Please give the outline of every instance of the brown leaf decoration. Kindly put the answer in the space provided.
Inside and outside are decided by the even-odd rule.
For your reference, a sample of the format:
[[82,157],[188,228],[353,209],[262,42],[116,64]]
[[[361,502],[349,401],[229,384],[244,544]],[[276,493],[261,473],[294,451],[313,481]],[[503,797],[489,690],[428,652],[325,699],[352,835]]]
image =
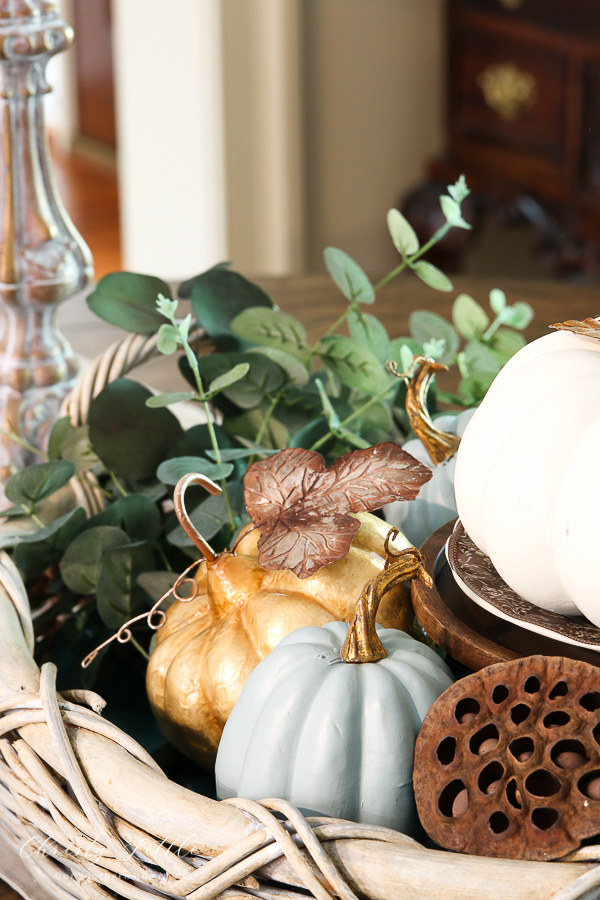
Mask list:
[[416,497],[421,486],[431,478],[433,472],[391,441],[376,446],[343,454],[327,470],[322,456],[318,453],[297,448],[290,448],[250,466],[245,477],[245,502],[252,521],[262,531],[258,546],[260,564],[267,569],[289,569],[300,578],[307,578],[324,566],[346,555],[360,524],[350,513],[374,510],[393,500],[411,500]]
[[569,320],[563,323],[554,324],[548,327],[558,330],[562,330],[569,331],[573,333],[600,340],[600,317],[596,318],[588,318],[582,321],[576,320]]

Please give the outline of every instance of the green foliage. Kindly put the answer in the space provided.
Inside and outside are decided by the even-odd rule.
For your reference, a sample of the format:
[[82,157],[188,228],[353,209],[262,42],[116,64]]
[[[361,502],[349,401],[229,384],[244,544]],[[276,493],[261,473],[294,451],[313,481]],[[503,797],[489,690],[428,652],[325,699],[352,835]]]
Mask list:
[[127,272],[118,272],[107,275],[100,279],[95,289],[87,298],[88,307],[101,318],[127,331],[142,334],[150,334],[157,330],[163,322],[156,308],[156,299],[158,294],[170,296],[169,286],[161,279],[151,276]]
[[460,294],[454,302],[452,310],[452,319],[456,330],[465,340],[478,339],[484,334],[490,323],[489,317],[485,311],[473,298],[466,294]]
[[[190,388],[155,396],[134,380],[120,379],[108,385],[91,403],[87,426],[73,427],[66,416],[55,423],[49,438],[48,461],[16,474],[6,484],[6,496],[14,505],[4,514],[16,522],[6,538],[25,577],[50,572],[53,590],[63,590],[72,608],[74,596],[95,596],[96,607],[76,629],[106,635],[106,629],[117,629],[172,587],[176,575],[199,553],[172,513],[172,491],[182,476],[195,471],[218,483],[223,493],[211,497],[198,486],[191,487],[186,501],[193,523],[217,551],[225,548],[248,520],[243,501],[243,477],[251,462],[291,446],[321,451],[329,462],[346,452],[391,439],[403,444],[411,432],[404,406],[407,385],[387,372],[387,363],[392,360],[401,372],[409,372],[415,356],[426,354],[460,370],[458,394],[443,393],[433,384],[429,390],[430,412],[436,412],[436,399],[457,407],[480,403],[498,371],[525,343],[521,331],[530,323],[532,312],[526,303],[509,304],[502,290],[491,291],[488,310],[464,293],[455,298],[451,322],[427,310],[414,310],[409,317],[409,335],[389,334],[376,314],[377,292],[404,270],[438,291],[452,291],[451,281],[423,257],[453,227],[468,228],[460,207],[469,192],[462,177],[440,200],[446,221],[423,247],[412,227],[398,210],[389,210],[387,221],[391,240],[401,259],[395,269],[374,286],[359,264],[340,249],[328,247],[324,254],[327,270],[347,301],[342,315],[312,344],[301,321],[276,307],[264,291],[223,263],[182,283],[178,297],[190,299],[193,312],[177,319],[179,304],[163,280],[130,272],[103,277],[88,300],[91,309],[106,320],[135,333],[158,332],[157,349],[166,355],[179,354],[179,367]],[[89,519],[79,507],[46,524],[41,503],[65,486],[75,476],[83,488],[100,487],[106,508]],[[169,406],[181,402],[200,404],[207,422],[184,431]],[[198,357],[189,342],[189,334],[200,324],[215,342],[215,352]],[[149,639],[143,629],[136,635],[146,647]]]
[[266,309],[262,307],[254,307],[245,310],[236,317],[231,324],[232,332],[247,341],[284,352],[301,360],[305,357],[308,351],[307,335],[304,326],[297,320],[288,314],[276,309]]
[[173,414],[167,409],[151,409],[145,404],[152,394],[141,385],[128,379],[118,379],[105,387],[101,393],[91,402],[89,414],[89,431],[92,447],[105,466],[118,476],[133,480],[144,480],[153,476],[160,462],[168,457],[170,449],[182,432],[181,426]]
[[389,232],[395,247],[402,256],[411,256],[418,252],[420,246],[418,238],[413,228],[403,215],[396,209],[391,209],[387,215],[387,223]]
[[60,447],[63,439],[71,429],[71,421],[68,415],[57,420],[52,427],[49,439],[48,450],[48,457],[50,461],[61,459]]
[[353,309],[348,316],[348,328],[351,337],[354,341],[363,345],[384,365],[389,358],[391,349],[389,336],[385,327],[375,316]]
[[332,247],[327,247],[324,252],[324,260],[328,271],[336,285],[347,299],[353,302],[371,304],[375,302],[375,291],[368,277],[362,268],[349,256],[342,250]]
[[30,466],[12,476],[6,484],[5,489],[6,498],[15,504],[20,505],[29,512],[33,512],[42,500],[50,496],[66,484],[75,474],[76,469],[72,462],[60,460],[55,460],[48,462]]
[[449,292],[453,290],[453,285],[449,278],[439,269],[427,261],[421,260],[411,266],[416,275],[426,284],[433,289],[443,292]]
[[159,466],[156,474],[160,481],[167,485],[175,486],[182,477],[190,472],[199,473],[214,481],[218,481],[229,477],[235,469],[231,463],[214,463],[200,457],[177,457],[165,461]]
[[50,566],[59,561],[68,547],[80,532],[86,521],[85,511],[79,507],[62,516],[35,533],[22,538],[15,548],[15,562],[25,577],[34,577],[40,574]]
[[89,529],[80,534],[71,542],[62,559],[60,567],[62,577],[66,585],[75,593],[84,595],[92,593],[96,590],[104,555],[107,551],[116,547],[127,545],[130,541],[126,533],[121,528],[105,525],[101,525]]
[[191,297],[193,311],[199,324],[203,326],[209,335],[214,338],[232,335],[231,324],[245,309],[260,307],[266,309],[273,307],[272,301],[263,290],[239,274],[220,267],[215,267],[180,286],[179,297]]
[[142,611],[145,605],[143,592],[137,581],[142,573],[153,570],[155,565],[154,555],[150,546],[144,541],[120,545],[116,545],[104,550],[96,587],[96,595],[99,613],[104,624],[113,629],[118,629],[133,616]]
[[331,335],[321,340],[321,358],[326,368],[334,374],[342,384],[366,394],[372,395],[384,390],[389,383],[389,378],[383,365],[367,347],[350,338],[340,335]]
[[438,314],[427,311],[413,311],[409,317],[409,329],[412,338],[422,346],[432,339],[444,341],[445,350],[440,362],[450,366],[455,362],[460,343],[460,338],[451,324]]

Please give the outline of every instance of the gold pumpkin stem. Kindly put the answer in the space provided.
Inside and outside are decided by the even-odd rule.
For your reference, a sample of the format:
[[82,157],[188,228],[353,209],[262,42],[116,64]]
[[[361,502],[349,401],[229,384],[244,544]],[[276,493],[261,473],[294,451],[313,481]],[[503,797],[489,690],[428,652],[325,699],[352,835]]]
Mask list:
[[342,659],[348,663],[361,663],[376,662],[385,658],[387,654],[377,634],[375,625],[377,612],[382,598],[392,588],[401,582],[419,579],[428,586],[432,587],[432,580],[423,566],[424,559],[414,546],[398,552],[391,548],[390,543],[399,533],[398,529],[392,528],[388,534],[385,544],[387,558],[384,570],[376,575],[366,584],[356,605],[354,617],[341,652]]
[[213,562],[217,559],[217,555],[199,532],[192,522],[186,509],[184,501],[185,492],[190,485],[194,484],[202,487],[213,496],[219,495],[222,491],[221,487],[205,476],[199,473],[189,473],[181,478],[175,487],[173,500],[175,512],[180,523],[185,532],[202,554],[207,561]]
[[397,365],[394,361],[389,361],[387,367],[390,372],[400,378],[404,379],[407,386],[407,394],[405,406],[411,427],[426,449],[432,461],[436,466],[449,459],[455,454],[460,443],[460,438],[453,434],[437,430],[434,425],[429,415],[427,405],[427,394],[432,380],[437,372],[446,371],[448,367],[425,356],[416,356],[408,373],[399,373]]

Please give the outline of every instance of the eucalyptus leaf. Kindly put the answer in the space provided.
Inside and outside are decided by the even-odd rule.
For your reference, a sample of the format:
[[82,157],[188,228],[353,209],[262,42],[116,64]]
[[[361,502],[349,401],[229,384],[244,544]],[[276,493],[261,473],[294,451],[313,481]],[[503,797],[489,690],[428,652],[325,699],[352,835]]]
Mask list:
[[489,346],[496,355],[503,366],[513,356],[526,345],[526,341],[522,334],[516,331],[506,328],[500,328],[494,335],[489,342]]
[[423,348],[424,354],[429,358],[435,360],[440,360],[444,355],[446,348],[446,344],[444,339],[431,338],[423,344]]
[[246,310],[236,317],[231,324],[231,331],[245,340],[264,346],[273,347],[301,359],[306,355],[308,348],[306,331],[303,325],[296,319],[280,310],[255,307]]
[[134,616],[145,608],[144,595],[138,584],[138,578],[143,572],[152,570],[155,565],[154,555],[147,542],[141,541],[121,546],[117,546],[106,550],[103,556],[96,591],[98,613],[105,624],[110,628],[119,628]]
[[455,299],[452,309],[452,319],[455,327],[459,334],[466,340],[470,340],[481,336],[488,329],[490,322],[489,317],[483,308],[468,294],[462,293]]
[[408,367],[405,367],[404,362],[406,359],[406,352],[401,348],[406,347],[410,353],[412,363],[412,357],[422,355],[424,351],[421,343],[410,337],[400,337],[391,341],[390,348],[390,354],[388,358],[393,361],[399,366],[401,371],[406,371]]
[[393,423],[391,409],[387,403],[382,401],[372,405],[363,411],[358,418],[358,422],[360,426],[361,432],[365,429],[377,429],[385,434],[388,441],[393,430]]
[[284,372],[287,378],[287,387],[292,388],[302,388],[308,383],[309,375],[307,368],[299,359],[285,352],[272,347],[252,347],[247,352],[251,354],[259,354],[265,356],[278,365]]
[[418,261],[410,266],[420,279],[430,287],[441,292],[449,292],[453,290],[453,285],[449,278],[440,270],[429,262],[422,260]]
[[104,554],[109,550],[119,546],[124,546],[130,543],[130,538],[122,529],[112,526],[100,526],[85,531],[77,536],[68,546],[60,564],[61,575],[66,585],[76,593],[86,595],[94,593],[97,586]]
[[243,364],[249,367],[243,379],[232,384],[224,390],[225,397],[242,409],[252,409],[258,406],[266,395],[273,394],[285,384],[285,378],[282,368],[275,362],[263,354],[242,353],[225,353],[209,355],[199,359],[199,370],[203,379],[211,381],[225,375],[234,367]]
[[156,504],[168,494],[167,488],[157,479],[138,487],[139,487],[139,491],[142,496],[146,497]]
[[48,446],[48,457],[50,461],[61,459],[61,454],[60,450],[62,441],[71,429],[71,421],[70,416],[66,416],[57,420],[53,425],[50,434]]
[[194,399],[198,396],[196,391],[186,391],[182,392],[165,393],[151,396],[146,400],[146,406],[150,408],[162,408],[180,402],[189,401]]
[[[265,415],[270,404],[265,402],[258,407],[246,411],[243,415],[224,421],[224,427],[238,442],[248,446],[254,446],[257,434],[263,425]],[[275,416],[271,416],[261,439],[262,445],[270,448],[283,449],[288,446],[288,432],[285,426]]]
[[319,391],[323,411],[329,427],[333,430],[340,428],[341,424],[339,417],[333,407],[320,379],[316,379],[316,384]]
[[411,335],[421,346],[430,339],[445,340],[446,350],[441,360],[446,365],[453,363],[460,346],[459,336],[451,324],[442,317],[429,311],[419,310],[412,312],[409,317],[409,328]]
[[29,466],[18,472],[9,479],[5,487],[5,497],[13,503],[22,505],[28,509],[33,508],[43,500],[61,488],[72,478],[76,471],[75,467],[70,461],[56,460]]
[[462,380],[459,386],[459,395],[463,402],[468,406],[474,406],[479,404],[484,398],[496,375],[494,372],[480,372],[473,374]]
[[223,261],[216,264],[208,270],[198,275],[192,277],[180,283],[177,293],[181,299],[189,299],[191,296],[192,290],[195,284],[206,276],[207,272],[210,272],[231,269],[232,263],[231,261]]
[[[153,605],[165,595],[174,585],[178,578],[178,573],[161,570],[155,571],[145,571],[138,576],[137,583],[148,595]],[[165,602],[161,608],[165,609],[176,601],[172,594]]]
[[230,371],[223,374],[214,379],[210,384],[208,394],[211,398],[242,379],[246,376],[250,368],[250,363],[244,362],[233,367]]
[[412,353],[409,347],[405,343],[400,350],[400,366],[401,374],[405,374],[409,372],[414,358]]
[[362,268],[350,256],[340,249],[332,247],[327,247],[323,254],[326,267],[334,282],[348,300],[370,305],[375,302],[375,291],[368,277]]
[[235,469],[229,462],[218,464],[199,457],[178,457],[164,461],[158,468],[157,476],[164,484],[175,486],[182,477],[190,473],[199,473],[216,482],[229,477]]
[[[193,311],[200,325],[204,327],[209,335],[214,338],[230,335],[232,322],[245,310],[252,308],[261,308],[268,309],[273,307],[272,301],[262,289],[239,274],[224,268],[215,267],[195,278],[189,290],[191,297]],[[180,296],[188,296],[187,285],[181,285]]]
[[138,481],[152,477],[161,461],[169,456],[171,449],[183,432],[180,423],[168,409],[149,409],[145,402],[153,395],[145,388],[136,382],[126,379],[118,379],[106,386],[90,405],[89,418],[90,439],[94,450],[108,469],[119,476]]
[[82,530],[90,530],[102,526],[112,526],[120,528],[127,533],[130,541],[146,540],[155,541],[161,531],[161,522],[160,513],[154,501],[149,497],[140,493],[132,493],[115,501],[101,512],[86,521]]
[[347,323],[351,338],[369,349],[381,363],[385,364],[390,357],[391,348],[389,336],[386,329],[379,319],[372,315],[353,310],[348,316]]
[[82,473],[91,470],[101,462],[92,447],[89,436],[89,427],[85,425],[75,428],[70,428],[63,438],[60,447],[60,454],[63,459],[72,462],[76,469],[77,473]]
[[140,541],[144,540],[153,541],[157,539],[161,529],[161,519],[159,510],[151,498],[139,493],[135,493],[118,499],[112,506],[117,516],[117,522],[126,533],[132,541]]
[[491,290],[489,296],[490,306],[495,315],[500,315],[507,306],[507,301],[505,293],[501,290],[496,288]]
[[159,293],[167,297],[171,296],[169,285],[160,278],[128,272],[116,272],[104,276],[97,284],[95,289],[87,298],[88,307],[99,317],[124,330],[140,334],[149,334],[155,332],[165,321],[156,308],[156,300]]
[[463,351],[463,359],[470,374],[484,372],[497,374],[500,370],[501,364],[496,354],[485,344],[476,340],[468,342]]
[[525,302],[518,302],[511,306],[505,308],[501,314],[503,323],[519,330],[525,329],[530,323],[534,316],[534,312],[531,306]]
[[[322,415],[310,421],[291,437],[290,442],[291,447],[310,449],[314,443],[326,437],[333,441],[337,441],[338,437],[331,432],[326,417]],[[323,453],[323,445],[319,450]]]
[[368,348],[351,339],[341,335],[331,335],[322,339],[320,343],[320,353],[323,364],[335,374],[343,384],[367,394],[375,394],[382,390],[390,383],[385,368]]
[[461,204],[471,192],[467,185],[465,176],[461,174],[461,175],[455,184],[448,186],[448,192],[457,203]]
[[10,518],[0,524],[0,549],[9,549],[15,547],[24,537],[36,534],[41,530],[37,524],[28,516],[20,515],[20,517]]
[[403,257],[411,256],[418,252],[420,246],[418,238],[413,228],[404,216],[396,209],[389,209],[387,216],[387,225],[395,247]]
[[444,214],[449,224],[455,227],[462,228],[466,230],[471,230],[472,226],[464,220],[461,213],[460,205],[453,197],[446,195],[440,196],[440,203]]
[[[253,456],[270,456],[280,451],[260,446],[250,448],[220,449],[221,458],[224,463],[231,461],[235,461],[249,458]],[[212,459],[217,460],[214,451],[207,451],[207,455]]]
[[[166,458],[185,456],[206,456],[206,452],[213,448],[210,431],[207,424],[201,424],[191,427],[184,433],[180,437],[174,445],[172,450]],[[214,423],[213,430],[218,445],[221,449],[234,447],[234,443],[230,436],[225,431],[221,425]]]
[[77,536],[86,520],[86,513],[82,507],[77,507],[37,532],[22,537],[14,552],[14,560],[25,578],[35,577],[43,572],[50,566],[59,561],[69,545]]
[[175,353],[180,342],[180,337],[178,328],[171,324],[164,323],[159,328],[157,340],[157,348],[159,352],[165,355],[170,355]]

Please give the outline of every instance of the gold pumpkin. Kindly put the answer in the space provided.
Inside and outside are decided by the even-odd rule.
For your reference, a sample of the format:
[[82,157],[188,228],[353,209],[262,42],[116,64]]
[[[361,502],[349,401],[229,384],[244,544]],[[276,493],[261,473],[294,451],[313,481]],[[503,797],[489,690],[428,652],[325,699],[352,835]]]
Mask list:
[[[186,603],[176,603],[167,610],[166,622],[157,633],[157,643],[147,668],[147,690],[154,713],[168,739],[191,758],[209,768],[213,767],[223,727],[251,671],[288,633],[302,626],[319,626],[334,620],[352,621],[356,602],[365,583],[384,568],[384,543],[390,526],[370,513],[358,513],[361,525],[346,556],[302,580],[287,570],[271,571],[262,568],[257,561],[259,531],[251,526],[243,533],[233,552],[224,552],[213,561],[202,560],[196,576],[199,592],[195,599]],[[412,623],[412,611],[408,591],[401,585],[386,594],[376,618],[381,625],[409,631]],[[411,545],[400,534],[393,542],[399,550]]]

